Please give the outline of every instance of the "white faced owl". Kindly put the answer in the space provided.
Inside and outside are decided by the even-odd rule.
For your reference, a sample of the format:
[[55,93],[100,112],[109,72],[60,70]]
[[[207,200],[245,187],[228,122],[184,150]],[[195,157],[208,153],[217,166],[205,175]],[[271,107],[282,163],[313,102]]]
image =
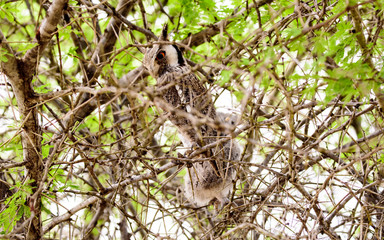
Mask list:
[[[143,65],[157,81],[157,88],[165,101],[173,106],[174,108],[190,114],[198,118],[208,118],[219,121],[209,91],[191,70],[177,45],[173,45],[167,42],[167,27],[166,24],[158,41],[165,42],[153,44],[152,48],[146,50]],[[199,206],[207,205],[212,200],[217,201],[223,206],[228,200],[228,196],[233,186],[232,182],[235,174],[233,162],[239,159],[240,154],[238,146],[231,141],[224,144],[219,145],[199,156],[207,160],[205,161],[199,161],[191,164],[185,177],[185,193],[189,201]],[[188,114],[179,114],[171,112],[169,119],[178,129],[185,147],[197,146],[201,147],[219,140],[223,135],[214,128],[205,124],[199,124],[199,126],[194,126],[188,117]]]

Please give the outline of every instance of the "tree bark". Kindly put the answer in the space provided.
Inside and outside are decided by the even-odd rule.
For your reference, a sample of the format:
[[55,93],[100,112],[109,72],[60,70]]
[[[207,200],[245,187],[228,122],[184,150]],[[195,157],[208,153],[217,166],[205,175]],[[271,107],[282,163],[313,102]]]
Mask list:
[[67,0],[55,0],[51,5],[47,12],[47,14],[36,34],[35,38],[36,46],[26,52],[23,58],[20,59],[15,56],[14,52],[7,42],[3,34],[0,31],[0,47],[6,49],[7,53],[7,62],[1,62],[1,70],[7,76],[8,80],[12,86],[13,92],[17,100],[18,110],[20,114],[21,130],[22,128],[21,138],[23,150],[23,158],[26,163],[26,177],[31,181],[30,185],[33,193],[29,198],[28,203],[31,211],[35,216],[25,230],[26,232],[26,239],[42,239],[41,208],[41,193],[43,185],[42,178],[44,169],[44,165],[41,153],[41,145],[42,135],[37,113],[36,104],[34,100],[37,96],[32,86],[32,80],[36,72],[37,65],[42,52],[51,39],[57,28],[57,25],[61,19],[63,9],[67,4]]

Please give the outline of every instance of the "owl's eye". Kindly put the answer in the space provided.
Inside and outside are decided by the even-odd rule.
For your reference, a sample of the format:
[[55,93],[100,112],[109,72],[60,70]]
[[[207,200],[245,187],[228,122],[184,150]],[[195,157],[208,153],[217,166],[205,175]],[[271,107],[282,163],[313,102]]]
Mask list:
[[165,51],[161,51],[157,54],[156,59],[157,60],[162,60],[165,56]]

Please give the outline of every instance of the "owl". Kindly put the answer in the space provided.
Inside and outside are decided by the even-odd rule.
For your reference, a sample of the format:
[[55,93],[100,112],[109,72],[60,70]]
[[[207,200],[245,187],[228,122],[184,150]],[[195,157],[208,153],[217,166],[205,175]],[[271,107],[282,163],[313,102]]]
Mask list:
[[[168,113],[169,119],[177,128],[184,146],[189,148],[193,146],[196,147],[202,147],[206,145],[217,141],[224,135],[214,128],[205,124],[194,125],[188,117],[190,115],[201,119],[208,118],[219,121],[212,99],[211,94],[195,74],[191,70],[182,53],[178,46],[167,42],[167,25],[165,25],[158,40],[165,43],[157,43],[153,44],[152,48],[146,50],[143,62],[144,67],[148,70],[151,76],[156,79],[158,92],[169,105],[176,109],[189,114],[176,114],[178,113],[173,111]],[[235,173],[234,165],[234,161],[238,160],[240,155],[237,145],[233,141],[229,141],[225,143],[217,146],[199,156],[199,157],[208,161],[196,161],[192,164],[190,164],[184,180],[185,184],[185,194],[188,200],[197,206],[203,206],[208,204],[212,201],[223,206],[228,202],[228,196],[233,187],[233,181]]]

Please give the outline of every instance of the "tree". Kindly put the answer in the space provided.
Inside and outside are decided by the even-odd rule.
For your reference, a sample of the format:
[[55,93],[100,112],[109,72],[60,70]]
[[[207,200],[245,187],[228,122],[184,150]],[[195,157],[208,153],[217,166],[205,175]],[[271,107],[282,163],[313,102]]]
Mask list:
[[[18,1],[0,1],[1,122],[0,139],[0,238],[5,239],[100,239],[228,239],[382,239],[384,234],[383,201],[384,154],[382,150],[384,97],[382,92],[383,72],[383,1],[218,1],[141,1],[129,0],[93,2],[88,0]],[[167,22],[175,44],[182,48],[192,68],[212,93],[216,106],[235,126],[228,136],[242,144],[242,159],[236,163],[237,174],[230,204],[219,210],[211,205],[197,209],[184,198],[182,184],[188,163],[202,149],[184,149],[177,132],[158,105],[159,94],[156,90],[156,81],[150,77],[142,65],[143,54],[138,50],[152,45]]]

